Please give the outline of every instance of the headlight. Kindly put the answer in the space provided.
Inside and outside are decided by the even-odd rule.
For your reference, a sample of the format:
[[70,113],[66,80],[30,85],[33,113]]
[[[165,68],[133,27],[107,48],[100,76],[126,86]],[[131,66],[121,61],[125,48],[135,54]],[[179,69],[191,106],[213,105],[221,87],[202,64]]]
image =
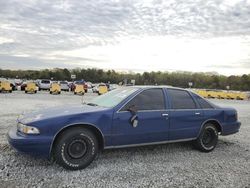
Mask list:
[[38,129],[35,127],[25,125],[21,123],[18,123],[17,126],[17,130],[23,133],[28,134],[39,134],[40,133]]

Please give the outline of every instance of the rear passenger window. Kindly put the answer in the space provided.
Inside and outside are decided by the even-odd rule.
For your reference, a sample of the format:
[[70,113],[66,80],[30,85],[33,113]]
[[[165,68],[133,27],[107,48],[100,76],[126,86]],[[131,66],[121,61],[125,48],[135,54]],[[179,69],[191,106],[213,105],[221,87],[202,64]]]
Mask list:
[[208,102],[204,99],[198,95],[196,94],[192,94],[196,97],[195,98],[198,102],[202,109],[210,109],[214,107],[210,104],[208,103],[210,102]]
[[168,89],[167,91],[171,98],[172,108],[175,109],[195,109],[196,107],[196,105],[194,101],[188,92],[183,90],[172,89]]
[[165,104],[164,95],[162,89],[160,89],[156,88],[158,89],[148,89],[144,91],[143,91],[136,96],[129,102],[125,105],[121,111],[127,111],[129,107],[134,106],[135,106],[137,110],[160,110],[165,109]]

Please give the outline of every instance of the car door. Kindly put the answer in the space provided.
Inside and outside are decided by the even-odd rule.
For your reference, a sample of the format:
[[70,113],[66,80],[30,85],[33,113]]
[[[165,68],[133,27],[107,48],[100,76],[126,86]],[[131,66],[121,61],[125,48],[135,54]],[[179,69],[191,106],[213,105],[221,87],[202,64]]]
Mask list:
[[186,139],[196,138],[199,133],[202,124],[204,120],[204,117],[203,112],[188,91],[179,89],[172,89],[168,88],[167,93],[169,100],[171,108],[171,110],[169,114],[170,123],[169,136],[169,140],[173,140]]
[[[113,146],[120,145],[141,144],[145,143],[165,141],[168,140],[168,133],[169,125],[168,112],[166,108],[166,100],[163,89],[159,88],[153,88],[144,90],[138,94],[123,106],[119,111],[115,112],[113,117],[112,134]],[[135,127],[132,126],[130,119],[133,115],[128,109],[132,106],[135,107],[137,110],[136,114],[138,118],[138,125]]]

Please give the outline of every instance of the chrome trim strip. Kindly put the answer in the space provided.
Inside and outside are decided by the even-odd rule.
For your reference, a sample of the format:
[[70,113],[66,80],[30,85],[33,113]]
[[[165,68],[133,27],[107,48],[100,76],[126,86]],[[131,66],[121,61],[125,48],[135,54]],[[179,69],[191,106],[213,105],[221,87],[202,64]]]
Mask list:
[[105,140],[104,136],[102,132],[98,127],[93,124],[85,122],[79,122],[77,123],[69,124],[63,127],[58,131],[56,133],[53,137],[50,147],[49,154],[49,158],[51,158],[52,148],[53,144],[55,140],[55,139],[60,132],[67,128],[71,126],[83,125],[86,124],[84,125],[89,125],[93,127],[99,129],[97,130],[101,133],[103,140],[103,144],[105,148]]
[[[139,110],[136,112],[161,112],[168,111],[168,109],[163,109],[159,110]],[[118,111],[120,112],[115,112],[118,113],[126,113],[130,111]]]
[[195,140],[197,138],[190,138],[186,139],[182,139],[174,140],[167,141],[153,142],[149,143],[133,144],[125,145],[113,146],[109,146],[103,148],[105,149],[111,149],[122,148],[137,147],[142,146],[153,145],[157,145],[171,143],[183,142]]

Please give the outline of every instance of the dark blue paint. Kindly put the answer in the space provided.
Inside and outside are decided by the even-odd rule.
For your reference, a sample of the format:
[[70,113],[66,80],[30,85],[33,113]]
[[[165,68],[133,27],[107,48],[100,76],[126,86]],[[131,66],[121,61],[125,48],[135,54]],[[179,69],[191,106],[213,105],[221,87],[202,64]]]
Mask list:
[[[202,128],[203,124],[209,120],[217,121],[220,125],[222,130],[221,134],[224,135],[233,134],[239,131],[240,125],[236,117],[236,110],[231,108],[221,108],[214,105],[214,109],[200,109],[199,105],[195,99],[194,99],[198,109],[178,110],[171,109],[171,99],[167,96],[167,87],[159,87],[164,89],[165,97],[166,109],[158,111],[141,111],[137,112],[139,123],[137,127],[133,128],[129,121],[131,116],[130,112],[119,112],[119,109],[135,96],[143,90],[157,87],[140,87],[140,89],[132,94],[114,108],[107,108],[95,106],[83,105],[52,108],[29,114],[19,118],[18,121],[24,124],[36,127],[40,130],[40,135],[24,135],[17,131],[16,128],[12,128],[8,134],[8,141],[17,151],[27,153],[34,155],[44,156],[49,158],[51,149],[54,139],[58,133],[67,127],[78,125],[84,126],[87,124],[94,127],[102,133],[104,141],[104,147],[109,147],[136,144],[149,144],[154,142],[169,141],[177,141],[183,139],[193,139],[197,138]],[[168,114],[168,117],[163,117],[162,114]]]

